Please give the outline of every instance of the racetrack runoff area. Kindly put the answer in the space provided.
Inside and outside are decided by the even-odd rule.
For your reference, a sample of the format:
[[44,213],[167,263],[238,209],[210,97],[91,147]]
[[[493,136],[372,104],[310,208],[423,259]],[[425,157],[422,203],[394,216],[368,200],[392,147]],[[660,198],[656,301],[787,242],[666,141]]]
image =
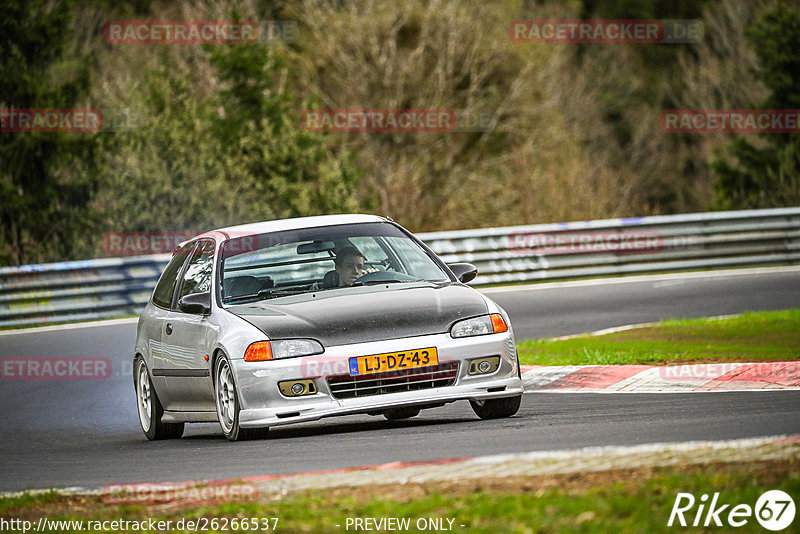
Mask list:
[[[189,500],[121,503],[110,498],[107,490],[65,492],[59,495],[4,497],[0,521],[26,521],[33,527],[43,515],[87,522],[87,517],[112,524],[121,516],[127,521],[204,524],[230,525],[232,521],[263,519],[276,530],[309,532],[392,531],[531,532],[540,528],[550,531],[640,531],[669,532],[674,527],[719,527],[744,526],[743,532],[757,531],[767,523],[765,508],[783,515],[783,523],[794,521],[795,509],[780,499],[800,489],[797,468],[800,463],[800,435],[702,442],[664,443],[617,447],[592,447],[569,451],[552,451],[382,465],[288,475],[256,476],[225,483],[255,488],[247,502],[206,503]],[[214,480],[195,487],[213,486]]]

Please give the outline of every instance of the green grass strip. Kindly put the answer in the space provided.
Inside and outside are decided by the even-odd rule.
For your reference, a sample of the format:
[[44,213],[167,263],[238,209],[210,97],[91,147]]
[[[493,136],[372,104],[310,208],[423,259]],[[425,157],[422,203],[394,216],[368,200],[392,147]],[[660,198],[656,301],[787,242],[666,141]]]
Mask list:
[[775,312],[751,312],[734,318],[669,320],[652,326],[597,336],[586,336],[565,340],[539,340],[518,342],[520,363],[534,365],[598,365],[621,364],[660,364],[684,362],[700,363],[704,362],[739,361],[755,362],[800,359],[800,310]]

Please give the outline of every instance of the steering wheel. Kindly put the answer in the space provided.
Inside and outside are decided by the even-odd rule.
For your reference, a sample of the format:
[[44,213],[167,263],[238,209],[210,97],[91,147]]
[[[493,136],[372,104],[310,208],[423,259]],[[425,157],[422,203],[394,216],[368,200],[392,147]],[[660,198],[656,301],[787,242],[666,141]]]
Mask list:
[[355,279],[350,285],[357,285],[361,283],[371,282],[378,280],[385,279],[381,274],[385,273],[385,271],[376,271],[372,272],[366,273]]

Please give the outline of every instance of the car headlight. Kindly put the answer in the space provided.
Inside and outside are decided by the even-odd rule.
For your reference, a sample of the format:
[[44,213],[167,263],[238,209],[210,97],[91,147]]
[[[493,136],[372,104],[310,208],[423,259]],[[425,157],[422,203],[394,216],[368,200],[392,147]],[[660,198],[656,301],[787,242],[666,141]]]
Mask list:
[[311,339],[289,339],[285,340],[262,341],[253,343],[249,345],[245,352],[244,360],[250,362],[306,356],[324,353],[324,349],[320,343]]
[[506,332],[508,329],[506,322],[500,314],[497,313],[488,315],[481,316],[460,321],[456,323],[452,326],[450,331],[451,337],[456,338],[475,336],[496,333]]

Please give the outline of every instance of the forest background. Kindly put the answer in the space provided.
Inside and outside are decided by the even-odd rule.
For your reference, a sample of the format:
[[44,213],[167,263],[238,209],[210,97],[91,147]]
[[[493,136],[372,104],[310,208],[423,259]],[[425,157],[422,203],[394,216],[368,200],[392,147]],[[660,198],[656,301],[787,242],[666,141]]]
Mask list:
[[[197,231],[260,220],[330,213],[363,212],[390,216],[414,232],[651,215],[800,205],[800,142],[797,134],[674,134],[661,130],[661,112],[668,109],[800,109],[800,7],[796,1],[776,0],[498,0],[365,1],[325,0],[85,1],[5,0],[0,22],[0,108],[92,108],[112,111],[118,126],[96,133],[0,132],[0,266],[107,256],[103,236],[111,232]],[[700,19],[705,33],[699,44],[593,44],[513,42],[508,25],[517,19],[591,19]],[[251,44],[112,44],[102,34],[107,21],[245,20],[276,21],[293,31]],[[314,132],[301,125],[302,111],[313,108],[448,108],[472,122],[451,132]]]

